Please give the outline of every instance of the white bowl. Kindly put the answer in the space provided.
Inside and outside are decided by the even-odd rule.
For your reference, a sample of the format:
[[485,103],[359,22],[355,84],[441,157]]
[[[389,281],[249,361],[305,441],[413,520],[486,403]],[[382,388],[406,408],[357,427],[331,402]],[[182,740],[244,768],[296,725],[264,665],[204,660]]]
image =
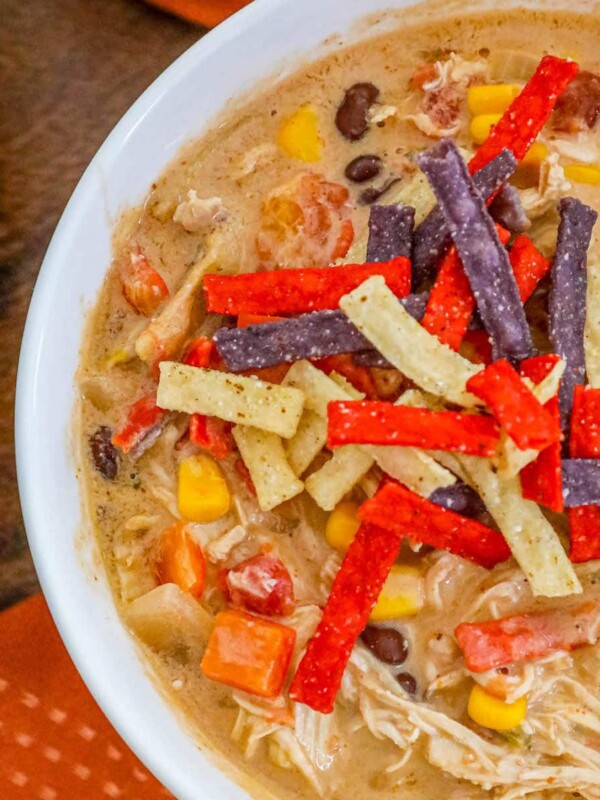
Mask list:
[[[72,413],[77,394],[74,382],[86,313],[96,298],[110,261],[112,229],[124,207],[141,202],[153,181],[187,140],[202,133],[228,100],[251,89],[264,79],[283,75],[304,59],[313,59],[347,41],[356,40],[395,24],[417,0],[257,0],[197,43],[158,78],[117,125],[86,170],[63,215],[47,253],[32,299],[22,348],[17,391],[17,461],[23,513],[38,574],[53,615],[73,659],[94,696],[115,727],[144,763],[181,800],[241,800],[248,795],[226,777],[199,749],[149,678],[136,646],[118,619],[89,525],[84,521],[72,445]],[[562,0],[472,0],[471,7],[564,6]],[[465,8],[465,0],[446,0],[442,8]],[[357,25],[367,13],[376,15]],[[391,5],[395,11],[378,14]]]

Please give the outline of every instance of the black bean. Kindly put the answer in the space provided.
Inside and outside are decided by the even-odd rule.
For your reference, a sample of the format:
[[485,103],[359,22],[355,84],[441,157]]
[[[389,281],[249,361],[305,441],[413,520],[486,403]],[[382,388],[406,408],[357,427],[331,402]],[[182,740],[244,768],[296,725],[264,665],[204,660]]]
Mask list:
[[402,672],[397,675],[396,678],[397,681],[404,690],[410,695],[416,695],[417,691],[417,684],[416,680],[413,675],[407,672]]
[[100,426],[89,438],[90,449],[94,468],[105,478],[109,480],[115,479],[118,473],[119,464],[117,448],[112,444],[112,432],[110,428],[106,426]]
[[361,639],[371,652],[381,661],[387,664],[399,665],[403,664],[408,655],[408,643],[405,637],[397,629],[372,626],[368,626],[361,634]]
[[390,188],[401,180],[400,178],[392,177],[385,182],[380,188],[373,186],[364,189],[359,196],[359,203],[363,205],[369,205],[379,200]]
[[368,111],[379,95],[379,89],[371,83],[357,83],[347,90],[343,100],[336,113],[336,125],[341,134],[350,141],[355,141],[363,137],[368,128]]
[[352,160],[347,166],[345,170],[345,175],[348,180],[357,183],[361,183],[374,178],[378,175],[382,167],[382,159],[376,155],[362,155]]

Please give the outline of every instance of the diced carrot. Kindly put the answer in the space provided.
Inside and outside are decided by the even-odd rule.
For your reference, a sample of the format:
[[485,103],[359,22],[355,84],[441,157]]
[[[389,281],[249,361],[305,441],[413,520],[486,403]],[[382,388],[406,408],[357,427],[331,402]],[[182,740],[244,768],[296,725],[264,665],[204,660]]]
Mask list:
[[520,449],[544,449],[552,444],[561,440],[561,431],[560,426],[549,411],[543,407],[512,366],[504,359],[500,359],[472,377],[467,384],[467,389],[486,404],[493,414]]
[[177,584],[182,590],[188,592],[198,599],[203,595],[205,585],[206,565],[202,549],[189,533],[185,523],[177,522],[165,530],[161,535],[158,542],[154,567],[157,579],[160,584],[171,583]]
[[[545,506],[559,513],[564,510],[562,487],[561,444],[556,442],[540,452],[538,458],[523,469],[520,474],[523,497]],[[521,374],[538,384],[549,374],[560,359],[557,355],[536,356],[521,363]],[[556,421],[560,425],[560,414],[558,396],[549,401],[545,407]]]
[[266,616],[288,616],[294,611],[295,603],[293,584],[288,570],[280,559],[270,555],[260,554],[239,564],[227,572],[225,582],[227,595],[234,606]]
[[237,610],[231,609],[218,614],[201,665],[204,675],[212,680],[258,696],[270,698],[275,697],[281,693],[289,666],[297,634],[292,628]]
[[152,268],[142,250],[138,248],[131,252],[129,260],[123,263],[118,272],[122,291],[126,299],[136,312],[148,317],[152,316],[163,301],[169,297],[169,291],[163,279],[157,271]]
[[156,406],[156,392],[142,398],[126,409],[122,423],[115,429],[111,442],[124,453],[139,456],[146,445],[154,441],[153,434],[160,430],[169,412]]
[[456,628],[455,635],[459,646],[464,654],[468,669],[473,672],[480,673],[506,666],[512,663],[543,658],[559,651],[571,651],[584,646],[594,644],[598,641],[600,610],[595,603],[589,602],[576,608],[558,609],[541,613],[502,618],[481,623],[463,623]]

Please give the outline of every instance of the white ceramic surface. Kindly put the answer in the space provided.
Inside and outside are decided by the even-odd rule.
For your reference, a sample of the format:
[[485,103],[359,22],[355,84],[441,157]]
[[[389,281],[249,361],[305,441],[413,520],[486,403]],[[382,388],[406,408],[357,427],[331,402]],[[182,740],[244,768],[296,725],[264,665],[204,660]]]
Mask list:
[[[141,202],[152,182],[186,140],[201,133],[227,100],[252,88],[259,80],[284,74],[301,58],[311,59],[340,44],[337,36],[324,43],[333,34],[340,34],[346,42],[391,24],[386,15],[367,26],[354,24],[365,15],[391,7],[397,11],[415,5],[413,0],[257,0],[191,48],[144,93],[113,131],[84,174],[65,211],[48,250],[32,300],[21,355],[17,396],[17,459],[23,510],[29,539],[42,586],[65,643],[90,690],[118,731],[148,767],[180,800],[241,800],[247,796],[202,755],[148,678],[134,644],[117,617],[93,541],[81,516],[81,505],[72,447],[71,428],[75,391],[74,380],[86,311],[93,303],[109,263],[112,228],[123,207]],[[562,6],[561,1],[472,0],[471,7]],[[448,0],[446,8],[466,4]]]

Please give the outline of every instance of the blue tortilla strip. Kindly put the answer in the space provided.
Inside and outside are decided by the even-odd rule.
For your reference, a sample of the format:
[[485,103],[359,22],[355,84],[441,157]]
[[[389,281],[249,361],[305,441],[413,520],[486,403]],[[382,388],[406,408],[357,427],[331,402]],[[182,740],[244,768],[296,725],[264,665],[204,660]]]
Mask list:
[[566,361],[566,369],[562,381],[559,396],[560,400],[561,424],[564,430],[568,430],[575,385],[584,385],[586,376],[584,342],[584,330],[586,317],[587,255],[593,228],[598,216],[593,209],[574,198],[565,198],[559,202],[560,223],[556,251],[551,271],[552,285],[549,298],[549,333],[553,350]]
[[590,505],[600,505],[600,460],[594,459],[566,459],[562,461],[563,493],[565,507],[569,508]]
[[429,500],[434,503],[464,516],[474,518],[485,513],[486,509],[485,505],[478,494],[471,487],[466,484],[458,481],[457,483],[447,487],[437,489],[430,495]]
[[531,223],[524,210],[517,189],[509,183],[505,183],[499,191],[496,197],[490,206],[490,213],[494,221],[498,223],[513,234],[520,234],[525,232],[531,227]]
[[443,141],[418,157],[419,165],[430,181],[460,257],[473,292],[482,321],[492,340],[494,359],[505,358],[514,364],[534,354],[533,341],[507,251],[500,241],[496,228],[482,196],[473,183],[466,166],[455,144],[448,139]]
[[388,261],[401,256],[411,258],[412,245],[415,217],[415,208],[398,204],[390,205],[372,205],[369,220],[369,233],[366,259],[368,263],[375,263]]
[[[412,263],[412,284],[413,290],[419,290],[423,285],[432,280],[435,275],[440,257],[445,253],[452,242],[452,238],[443,213],[437,205],[416,229],[413,242]],[[473,176],[473,183],[485,199],[491,197],[513,174],[517,166],[517,162],[512,152],[508,150],[504,150],[492,161]]]
[[292,363],[305,359],[316,359],[338,354],[363,351],[370,348],[370,343],[341,311],[320,311],[272,323],[254,325],[233,329],[220,329],[214,336],[215,345],[227,368],[234,372],[264,368],[283,363]]

